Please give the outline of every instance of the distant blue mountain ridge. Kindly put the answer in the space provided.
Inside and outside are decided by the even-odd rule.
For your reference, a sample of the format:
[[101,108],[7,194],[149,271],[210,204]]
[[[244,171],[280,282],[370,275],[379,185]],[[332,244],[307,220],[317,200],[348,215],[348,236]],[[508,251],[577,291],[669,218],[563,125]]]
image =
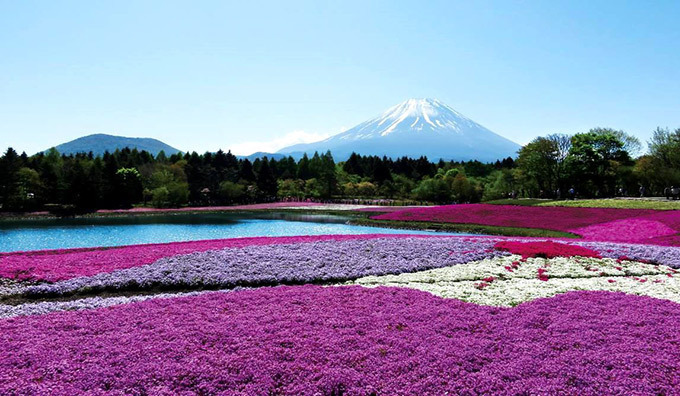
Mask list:
[[[180,153],[181,151],[159,140],[151,138],[138,138],[118,136],[106,134],[92,134],[55,146],[58,152],[66,155],[92,152],[95,156],[102,155],[107,151],[111,153],[118,149],[128,148],[140,151],[144,150],[156,156],[161,150],[168,156],[176,153]],[[287,156],[277,153],[259,152],[248,155],[235,155],[240,159],[246,159],[253,161],[256,159],[266,157],[279,160]]]
[[131,149],[136,149],[139,151],[145,150],[155,156],[162,151],[168,156],[181,151],[159,140],[151,138],[136,138],[110,135],[106,134],[91,134],[59,145],[55,147],[59,153],[68,155],[79,153],[87,153],[91,152],[95,155],[103,155],[106,151],[113,152],[117,149],[122,149],[127,147]]

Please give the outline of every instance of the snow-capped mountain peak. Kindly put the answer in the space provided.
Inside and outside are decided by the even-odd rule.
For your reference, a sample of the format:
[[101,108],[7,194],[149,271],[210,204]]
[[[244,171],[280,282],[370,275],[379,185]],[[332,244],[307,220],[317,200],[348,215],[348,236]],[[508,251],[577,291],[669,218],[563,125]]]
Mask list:
[[368,155],[385,155],[393,158],[403,156],[418,157],[424,155],[432,159],[438,158],[459,160],[476,159],[484,161],[491,161],[515,155],[519,146],[466,117],[447,105],[436,99],[409,99],[390,108],[378,116],[362,123],[342,133],[330,137],[320,142],[291,146],[278,151],[283,154],[296,154],[330,150],[337,159],[343,160],[353,152]]
[[401,130],[405,127],[413,131],[448,129],[456,131],[460,131],[462,125],[472,125],[472,121],[445,104],[435,99],[425,98],[423,99],[409,99],[399,104],[392,107],[376,118],[367,122],[364,129],[377,124],[377,133],[382,136]]

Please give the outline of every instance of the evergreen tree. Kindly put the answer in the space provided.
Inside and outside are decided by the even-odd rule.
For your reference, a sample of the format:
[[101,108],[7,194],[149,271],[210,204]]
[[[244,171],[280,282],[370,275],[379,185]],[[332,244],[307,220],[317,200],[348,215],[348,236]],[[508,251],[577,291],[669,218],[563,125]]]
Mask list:
[[248,182],[254,182],[256,178],[255,174],[253,170],[253,166],[251,162],[246,158],[240,162],[240,165],[239,178]]
[[275,197],[277,192],[277,182],[276,178],[267,158],[268,157],[264,157],[260,163],[259,170],[257,176],[257,185],[258,189],[262,195],[264,199],[269,199]]
[[102,180],[102,199],[104,208],[115,208],[119,206],[117,196],[118,192],[116,191],[117,187],[117,178],[116,174],[120,166],[116,155],[105,152],[103,157],[104,165]]
[[298,167],[297,176],[299,179],[306,180],[310,179],[313,177],[310,168],[310,161],[306,153],[305,153],[298,163]]
[[18,178],[18,172],[21,167],[19,156],[15,150],[10,147],[6,151],[0,161],[0,203],[4,210],[15,210],[18,208],[18,204],[21,198],[18,195],[19,191]]
[[382,159],[377,158],[373,171],[373,180],[378,183],[381,184],[387,181],[392,181],[392,175],[390,170],[388,166],[388,161],[386,157]]
[[319,171],[318,179],[322,187],[321,193],[323,197],[328,198],[335,192],[337,185],[337,179],[335,163],[330,151],[327,151],[320,159]]
[[116,173],[116,202],[118,207],[123,208],[128,208],[142,200],[143,187],[142,185],[141,176],[136,168],[120,168]]
[[353,152],[343,166],[344,171],[349,174],[355,174],[363,177],[364,173],[360,161],[360,156]]

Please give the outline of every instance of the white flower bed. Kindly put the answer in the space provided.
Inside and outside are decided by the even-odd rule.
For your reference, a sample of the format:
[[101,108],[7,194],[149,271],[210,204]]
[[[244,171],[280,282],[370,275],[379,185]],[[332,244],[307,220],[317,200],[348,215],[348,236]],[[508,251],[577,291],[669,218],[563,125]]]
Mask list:
[[[425,291],[446,298],[454,298],[483,305],[504,306],[512,306],[535,299],[576,290],[593,290],[616,291],[665,299],[680,302],[680,285],[675,270],[665,266],[628,261],[576,257],[547,259],[531,258],[524,262],[520,262],[520,256],[505,256],[459,265],[426,271],[396,275],[363,277],[351,283],[368,287],[385,286],[407,287]],[[546,280],[540,280],[540,273]]]

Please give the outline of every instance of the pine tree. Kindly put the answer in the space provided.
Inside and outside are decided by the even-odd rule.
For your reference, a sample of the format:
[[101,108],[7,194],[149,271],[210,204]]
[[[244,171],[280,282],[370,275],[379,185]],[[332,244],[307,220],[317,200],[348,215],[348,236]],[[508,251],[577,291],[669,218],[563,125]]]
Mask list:
[[263,198],[268,199],[275,197],[277,192],[277,182],[276,178],[267,158],[268,157],[264,157],[261,162],[257,176],[257,186]]
[[305,153],[298,163],[297,177],[303,180],[307,180],[312,178],[312,173],[310,169],[310,161],[306,153]]

